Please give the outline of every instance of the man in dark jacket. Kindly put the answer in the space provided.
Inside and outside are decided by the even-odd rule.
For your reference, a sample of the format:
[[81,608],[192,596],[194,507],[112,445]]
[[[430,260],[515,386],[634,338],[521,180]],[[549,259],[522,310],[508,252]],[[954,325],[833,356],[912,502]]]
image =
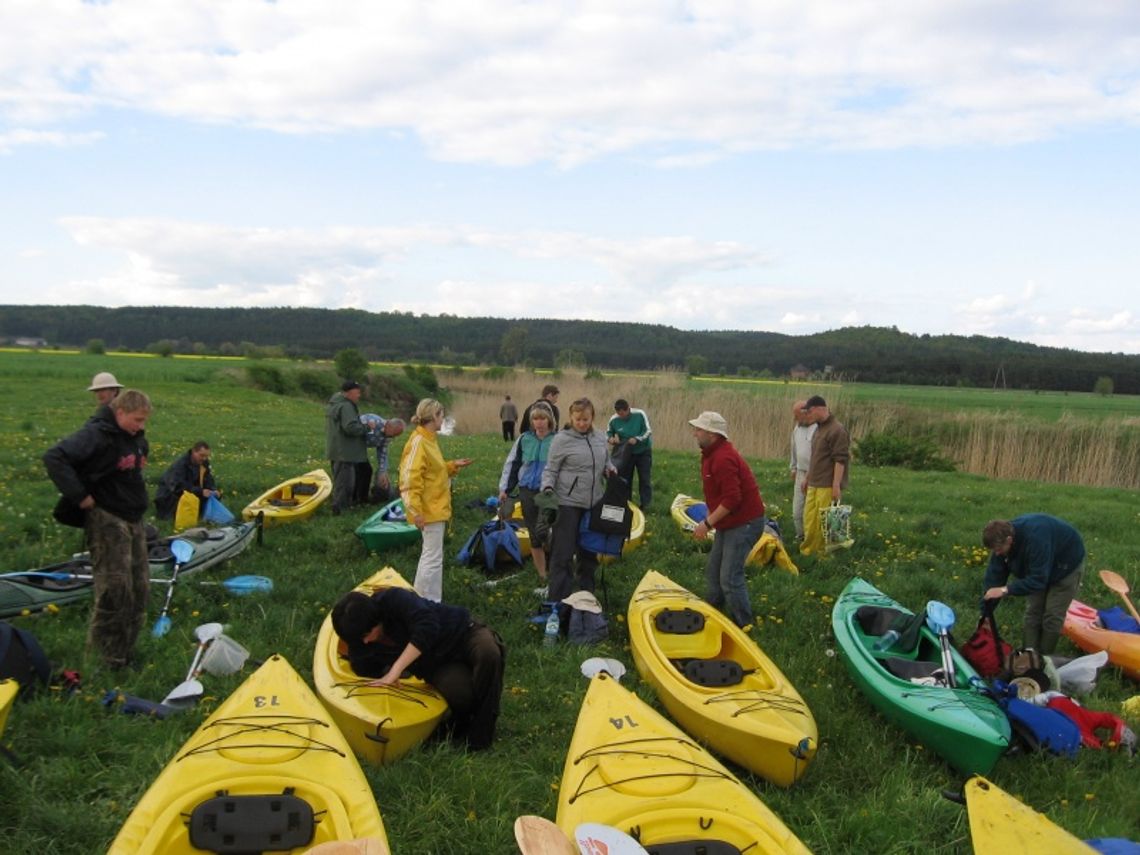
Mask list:
[[128,665],[145,616],[149,579],[149,565],[143,517],[149,504],[143,472],[150,449],[143,429],[152,407],[147,395],[135,390],[125,390],[108,405],[103,405],[83,427],[48,450],[42,458],[48,473],[61,494],[61,502],[83,521],[92,558],[94,605],[87,638],[88,648],[100,655],[106,665],[116,670]]
[[996,600],[1008,596],[1026,596],[1023,646],[1033,648],[1043,655],[1051,655],[1055,650],[1068,608],[1078,590],[1087,553],[1079,531],[1065,520],[1042,513],[1033,513],[1006,520],[992,520],[983,529],[983,545],[992,552],[983,582],[984,600]]
[[211,449],[207,442],[199,440],[183,455],[176,460],[162,476],[155,496],[156,516],[160,519],[168,519],[172,518],[183,493],[188,491],[202,501],[219,492],[216,485],[210,466]]
[[377,678],[370,684],[396,686],[406,671],[432,684],[447,701],[452,713],[452,738],[464,738],[472,751],[489,748],[494,739],[502,692],[505,649],[497,633],[471,616],[467,609],[426,600],[411,590],[386,588],[369,595],[355,590],[344,596],[332,609],[333,628],[348,647],[348,660],[359,676]]
[[326,451],[332,470],[333,483],[332,500],[332,511],[334,515],[339,514],[354,503],[357,464],[367,463],[366,435],[370,427],[362,423],[357,405],[362,394],[360,384],[348,379],[342,385],[341,390],[330,398],[326,410]]

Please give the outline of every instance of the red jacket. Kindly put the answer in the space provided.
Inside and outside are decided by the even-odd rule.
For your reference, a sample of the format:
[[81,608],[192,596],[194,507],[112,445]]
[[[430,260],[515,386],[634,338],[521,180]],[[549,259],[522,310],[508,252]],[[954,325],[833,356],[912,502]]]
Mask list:
[[709,514],[722,504],[731,511],[729,515],[718,521],[715,528],[722,530],[732,529],[764,515],[765,507],[754,476],[748,464],[727,439],[718,437],[711,445],[702,449],[701,470],[703,491]]

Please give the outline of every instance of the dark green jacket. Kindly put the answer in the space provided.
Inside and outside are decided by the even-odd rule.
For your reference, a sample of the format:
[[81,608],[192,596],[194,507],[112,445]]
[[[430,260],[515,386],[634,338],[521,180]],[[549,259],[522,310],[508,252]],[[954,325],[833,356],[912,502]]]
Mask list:
[[343,392],[338,392],[329,399],[326,410],[326,457],[333,462],[345,462],[360,463],[367,462],[367,447],[365,438],[368,429],[360,420],[360,415],[356,404],[346,397]]

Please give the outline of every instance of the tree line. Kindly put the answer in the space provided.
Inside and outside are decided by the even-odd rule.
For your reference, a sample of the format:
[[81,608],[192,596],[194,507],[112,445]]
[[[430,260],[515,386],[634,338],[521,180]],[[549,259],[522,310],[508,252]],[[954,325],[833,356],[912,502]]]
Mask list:
[[865,382],[989,387],[1140,394],[1140,355],[1083,352],[985,336],[911,335],[892,327],[851,327],[803,336],[757,331],[686,331],[662,325],[616,322],[417,315],[403,312],[368,312],[354,309],[43,306],[0,306],[0,338],[41,337],[51,346],[84,348],[92,343],[116,350],[329,359],[345,347],[356,347],[372,361],[419,361],[455,365],[499,364],[559,367],[572,364],[599,368],[648,370],[672,366],[693,373],[781,377],[796,373]]

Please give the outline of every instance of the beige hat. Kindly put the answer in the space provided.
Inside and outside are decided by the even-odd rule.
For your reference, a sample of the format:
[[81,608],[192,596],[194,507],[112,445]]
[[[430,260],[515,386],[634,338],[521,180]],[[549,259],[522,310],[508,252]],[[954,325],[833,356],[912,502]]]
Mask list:
[[562,603],[579,610],[599,614],[602,612],[602,606],[594,595],[588,591],[580,590],[563,599]]
[[721,414],[711,411],[704,411],[695,419],[689,420],[689,424],[696,428],[720,435],[727,438],[727,422]]
[[114,388],[120,389],[124,388],[110,372],[99,372],[93,378],[92,382],[87,391],[95,391],[103,389]]

